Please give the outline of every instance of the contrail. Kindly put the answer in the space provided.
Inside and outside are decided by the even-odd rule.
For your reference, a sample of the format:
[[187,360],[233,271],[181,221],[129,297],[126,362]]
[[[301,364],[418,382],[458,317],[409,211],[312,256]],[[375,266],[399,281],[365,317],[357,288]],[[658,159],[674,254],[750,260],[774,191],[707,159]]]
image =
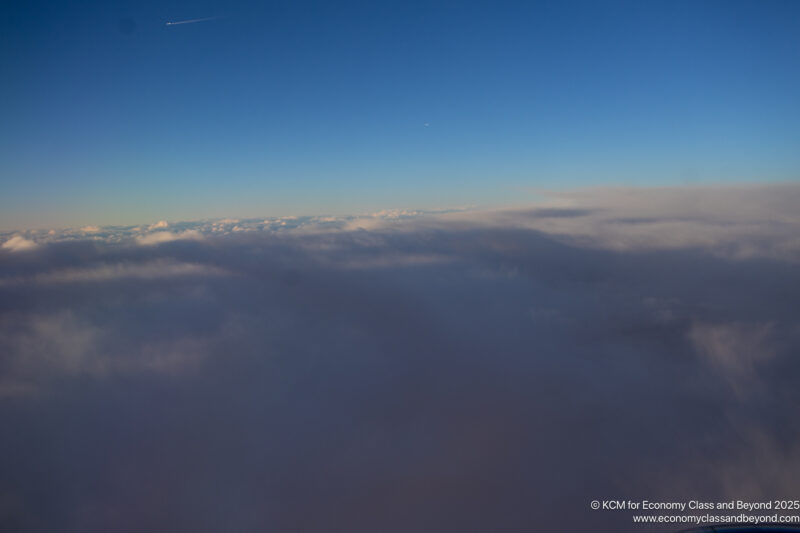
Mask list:
[[202,18],[186,20],[174,22],[166,22],[166,26],[174,25],[187,24],[201,22],[215,19],[220,17],[205,17],[207,18]]

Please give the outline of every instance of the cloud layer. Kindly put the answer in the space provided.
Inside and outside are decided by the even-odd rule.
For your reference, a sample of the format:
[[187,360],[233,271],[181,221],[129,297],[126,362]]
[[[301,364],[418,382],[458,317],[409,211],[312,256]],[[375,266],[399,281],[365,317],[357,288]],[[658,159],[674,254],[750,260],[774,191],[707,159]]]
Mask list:
[[20,531],[481,531],[643,531],[625,514],[592,512],[587,504],[594,499],[702,500],[795,498],[800,474],[799,363],[800,325],[796,186],[756,188],[645,191],[607,190],[556,195],[546,207],[487,212],[432,213],[395,211],[360,217],[231,220],[121,228],[8,236],[0,250],[0,494],[0,529]]

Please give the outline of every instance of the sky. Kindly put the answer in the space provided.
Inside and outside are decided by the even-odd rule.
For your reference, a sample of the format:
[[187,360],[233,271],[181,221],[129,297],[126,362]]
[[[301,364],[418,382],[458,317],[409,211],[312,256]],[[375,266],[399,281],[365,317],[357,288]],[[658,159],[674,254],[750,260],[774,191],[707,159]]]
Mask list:
[[[249,2],[31,2],[4,4],[0,18],[0,230],[99,225],[121,225],[208,218],[361,213],[390,208],[422,209],[521,204],[535,199],[531,189],[619,185],[648,186],[796,181],[800,175],[800,7],[797,2]],[[201,22],[173,25],[165,23],[211,17]]]

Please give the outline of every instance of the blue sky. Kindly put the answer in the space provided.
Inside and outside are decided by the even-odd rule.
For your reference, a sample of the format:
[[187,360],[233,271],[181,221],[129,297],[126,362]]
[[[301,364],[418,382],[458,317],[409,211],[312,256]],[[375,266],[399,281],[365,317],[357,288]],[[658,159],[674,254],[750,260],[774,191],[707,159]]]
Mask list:
[[[790,181],[800,177],[800,2],[546,2],[253,2],[141,2],[18,3],[2,8],[0,30],[0,228],[139,223],[161,219],[359,212],[394,207],[426,208],[526,202],[531,188],[618,184],[651,185],[699,183]],[[169,26],[165,22],[219,16],[200,23]]]

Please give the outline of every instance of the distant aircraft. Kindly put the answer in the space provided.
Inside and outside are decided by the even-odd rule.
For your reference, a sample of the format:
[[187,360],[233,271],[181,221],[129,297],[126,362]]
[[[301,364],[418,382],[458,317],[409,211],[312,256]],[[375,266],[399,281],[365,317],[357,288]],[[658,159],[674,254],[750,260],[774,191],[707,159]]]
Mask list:
[[207,17],[205,18],[193,19],[181,21],[173,22],[170,21],[166,22],[166,26],[194,23],[206,21],[211,20],[218,18],[219,17]]

